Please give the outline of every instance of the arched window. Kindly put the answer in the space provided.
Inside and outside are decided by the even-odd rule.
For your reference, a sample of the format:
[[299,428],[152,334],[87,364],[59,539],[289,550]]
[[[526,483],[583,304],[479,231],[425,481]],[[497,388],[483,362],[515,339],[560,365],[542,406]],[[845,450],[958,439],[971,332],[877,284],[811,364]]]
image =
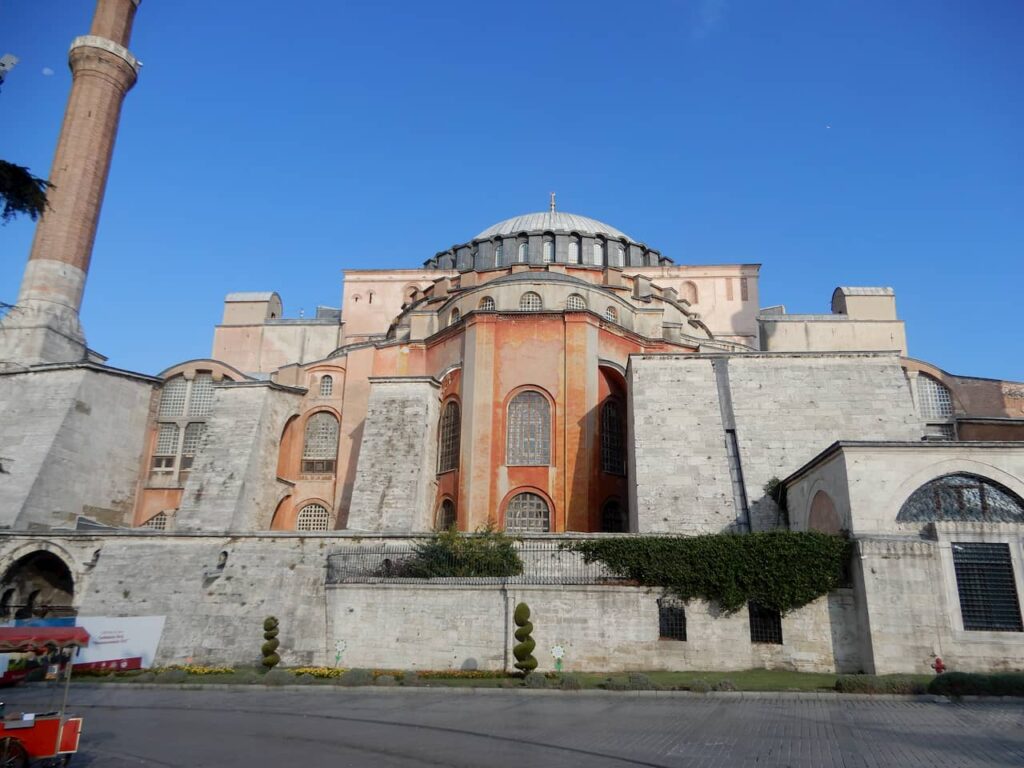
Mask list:
[[628,532],[629,528],[628,523],[628,515],[626,510],[618,499],[609,499],[604,505],[602,509],[602,532],[611,533],[623,533]]
[[445,531],[451,529],[457,522],[456,508],[454,502],[450,499],[445,499],[437,510],[435,522],[435,530],[440,531]]
[[604,315],[605,319],[611,322],[618,322],[618,314],[617,309],[611,306],[608,306],[605,311]]
[[692,305],[698,303],[698,291],[695,283],[686,280],[681,287],[681,297]]
[[508,405],[507,428],[506,465],[550,465],[550,405],[543,395],[535,391],[524,391],[514,397]]
[[170,379],[163,384],[161,391],[161,397],[158,412],[158,418],[175,418],[184,414],[188,383],[182,375]]
[[625,246],[621,244],[616,244],[615,249],[615,256],[613,266],[620,267],[625,267],[626,251]]
[[621,475],[625,474],[625,463],[623,431],[623,422],[619,400],[611,398],[605,401],[601,411],[601,442],[602,470],[606,473]]
[[190,423],[186,426],[182,443],[181,458],[181,470],[183,474],[192,468],[194,462],[194,458],[198,450],[199,443],[206,429],[206,424],[201,422]]
[[460,409],[457,401],[451,400],[444,407],[442,414],[439,432],[439,449],[438,474],[458,469],[460,452]]
[[461,317],[460,312],[458,308],[454,308],[450,314],[449,321],[449,325],[454,325],[459,322]]
[[323,375],[320,381],[319,391],[320,397],[328,397],[332,395],[333,391],[333,377],[329,375]]
[[142,524],[140,527],[153,530],[163,531],[167,529],[168,519],[166,512],[161,511]]
[[543,242],[542,254],[543,262],[548,263],[554,262],[555,258],[554,256],[555,246],[554,240],[552,236],[545,236]]
[[298,514],[296,520],[296,530],[309,532],[320,531],[327,531],[329,526],[329,511],[321,504],[313,503],[305,506]]
[[587,307],[585,299],[580,295],[575,293],[568,295],[566,303],[566,309],[571,310],[585,310]]
[[484,311],[494,311],[496,307],[495,302],[493,298],[489,296],[484,296],[481,300],[479,304],[478,309]]
[[917,377],[917,386],[921,416],[927,420],[941,420],[951,418],[954,412],[951,394],[948,388],[939,381],[928,375],[922,374]]
[[544,533],[550,531],[550,511],[546,502],[541,496],[533,493],[526,492],[518,494],[510,500],[506,509],[505,522],[505,531],[511,533]]
[[605,263],[605,242],[601,239],[595,239],[593,246],[593,265],[598,266],[603,266]]
[[518,248],[518,263],[526,263],[528,260],[528,244],[525,242],[520,242]]
[[333,473],[335,469],[338,445],[339,429],[338,421],[333,414],[325,412],[318,412],[309,417],[306,424],[302,462],[302,472],[320,474]]
[[538,311],[544,308],[541,297],[536,292],[528,291],[521,296],[519,306],[520,310],[529,311]]
[[211,373],[197,373],[192,383],[191,392],[189,399],[188,415],[201,417],[208,416],[212,408],[213,394],[213,381]]
[[570,240],[568,248],[568,264],[580,264],[580,242],[578,237],[574,236]]
[[897,516],[897,522],[962,521],[1024,523],[1024,502],[1013,492],[992,480],[968,473],[955,473],[936,478],[917,489],[902,506]]
[[503,262],[503,245],[500,241],[494,245],[494,267],[500,267]]

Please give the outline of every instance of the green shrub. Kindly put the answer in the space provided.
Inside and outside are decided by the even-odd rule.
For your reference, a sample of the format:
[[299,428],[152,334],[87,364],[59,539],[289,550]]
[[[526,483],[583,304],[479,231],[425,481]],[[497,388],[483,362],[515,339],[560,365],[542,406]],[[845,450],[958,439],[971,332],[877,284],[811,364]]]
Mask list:
[[265,641],[261,648],[263,658],[262,661],[263,666],[269,669],[273,669],[280,661],[280,657],[276,652],[280,644],[277,638],[279,631],[279,624],[277,618],[270,616],[263,621],[264,637]]
[[563,674],[558,681],[558,686],[561,690],[574,691],[582,690],[582,682],[578,676],[571,674]]
[[714,689],[712,685],[709,681],[703,679],[694,679],[685,687],[692,692],[699,693],[707,693]]
[[374,685],[385,687],[397,685],[397,680],[395,676],[387,674],[376,676]]
[[277,686],[293,684],[296,678],[288,671],[281,669],[270,669],[264,675],[261,682],[266,685],[271,686]]
[[933,678],[927,689],[928,693],[937,695],[954,696],[974,695],[983,696],[1024,696],[1024,673],[1018,672],[987,674],[980,674],[957,672],[948,672]]
[[684,600],[698,598],[715,602],[727,613],[735,612],[751,601],[783,613],[811,602],[841,585],[844,567],[850,556],[850,543],[842,537],[816,532],[771,531],[746,534],[713,534],[690,537],[651,536],[567,542],[560,547],[582,554],[585,563],[602,562],[612,573],[644,585],[664,588]]
[[627,678],[630,690],[658,690],[659,686],[652,681],[646,674],[634,672],[629,674]]
[[416,687],[425,685],[428,683],[415,671],[406,671],[403,675],[401,684],[405,686]]
[[349,687],[372,685],[374,684],[374,675],[371,670],[361,669],[350,669],[336,679],[337,683],[342,686]]
[[527,604],[523,602],[518,604],[514,610],[513,620],[517,627],[514,633],[515,638],[518,642],[513,648],[513,654],[516,660],[514,665],[526,678],[537,666],[537,659],[531,654],[537,645],[531,635],[534,625],[529,621],[530,610]]
[[738,690],[734,682],[727,678],[725,678],[715,683],[713,690],[719,692],[734,692]]
[[188,677],[187,673],[179,669],[167,669],[156,675],[155,681],[159,683],[179,684],[187,681]]
[[551,682],[546,676],[539,674],[528,674],[524,680],[524,684],[527,688],[534,689],[545,689],[551,687]]
[[154,673],[150,671],[146,671],[136,676],[132,680],[133,682],[144,683],[150,683],[155,681],[156,677]]
[[843,675],[836,679],[835,690],[842,693],[879,694],[918,694],[925,693],[927,687],[922,682],[906,676]]
[[598,685],[603,689],[615,691],[625,691],[630,690],[630,685],[627,678],[615,677],[610,677]]
[[312,675],[308,673],[304,673],[295,676],[295,683],[301,685],[308,685],[314,683],[317,678]]
[[472,535],[462,534],[453,529],[442,532],[427,540],[418,543],[411,557],[395,566],[391,574],[407,578],[476,577],[507,577],[523,574],[523,564],[515,548],[513,539],[495,530],[490,524]]

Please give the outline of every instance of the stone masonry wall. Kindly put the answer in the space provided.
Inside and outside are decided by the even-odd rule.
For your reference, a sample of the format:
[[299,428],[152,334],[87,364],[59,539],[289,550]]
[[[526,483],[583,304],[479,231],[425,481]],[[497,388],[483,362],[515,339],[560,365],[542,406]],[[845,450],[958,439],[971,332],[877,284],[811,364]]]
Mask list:
[[130,518],[145,436],[152,383],[143,377],[132,377],[81,366],[0,376],[0,460],[4,473],[0,482],[0,527],[21,528],[71,526],[79,514],[97,518],[108,524],[125,524]]
[[395,378],[371,380],[371,388],[347,527],[351,531],[414,532],[430,530],[437,457],[437,426],[439,414],[439,386],[433,379]]

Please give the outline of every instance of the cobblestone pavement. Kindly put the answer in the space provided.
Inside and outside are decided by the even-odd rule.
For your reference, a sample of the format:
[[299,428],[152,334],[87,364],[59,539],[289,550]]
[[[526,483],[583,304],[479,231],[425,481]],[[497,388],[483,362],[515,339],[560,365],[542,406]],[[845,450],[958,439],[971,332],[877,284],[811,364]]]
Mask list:
[[[71,707],[86,717],[82,749],[72,765],[111,768],[130,766],[370,766],[377,768],[433,766],[500,767],[580,766],[607,768],[627,766],[683,766],[695,768],[862,767],[1024,766],[1024,702],[935,703],[928,701],[859,698],[795,699],[780,697],[749,699],[688,696],[650,696],[427,689],[265,689],[193,690],[74,687]],[[8,713],[45,707],[46,691],[22,689],[5,692]]]

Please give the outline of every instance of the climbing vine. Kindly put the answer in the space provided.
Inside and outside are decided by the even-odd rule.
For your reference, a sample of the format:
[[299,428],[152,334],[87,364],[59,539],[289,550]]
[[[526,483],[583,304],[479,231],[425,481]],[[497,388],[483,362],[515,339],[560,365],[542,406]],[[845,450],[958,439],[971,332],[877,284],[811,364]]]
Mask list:
[[715,602],[727,613],[735,612],[749,601],[784,612],[804,605],[840,586],[850,553],[850,543],[842,537],[815,532],[774,531],[748,534],[720,534],[689,537],[638,537],[568,542],[561,547],[580,553],[587,563],[602,562],[617,576],[634,580],[645,586],[662,587],[684,600],[698,598]]

